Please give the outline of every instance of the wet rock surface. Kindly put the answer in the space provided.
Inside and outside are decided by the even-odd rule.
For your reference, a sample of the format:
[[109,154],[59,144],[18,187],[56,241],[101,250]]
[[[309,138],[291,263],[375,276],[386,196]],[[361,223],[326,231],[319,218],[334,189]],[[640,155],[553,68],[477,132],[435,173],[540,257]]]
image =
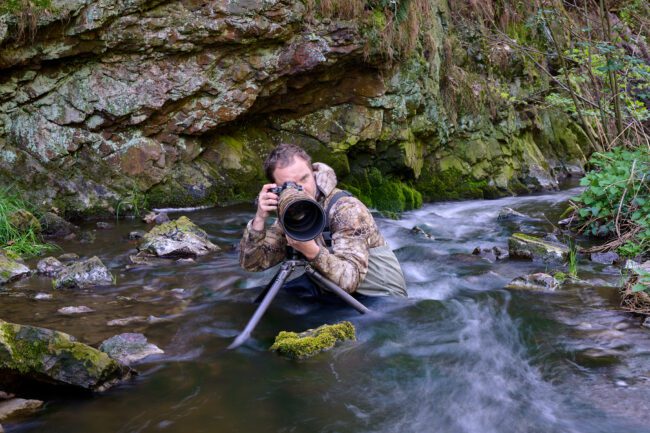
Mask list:
[[58,289],[65,288],[69,289],[78,288],[88,288],[96,286],[104,286],[113,284],[113,277],[106,267],[98,257],[95,256],[89,259],[69,264],[64,267],[57,275],[53,283],[54,287]]
[[299,333],[283,331],[279,333],[270,349],[277,352],[282,355],[294,359],[304,359],[309,358],[321,352],[333,348],[337,342],[349,340],[356,340],[355,327],[349,322],[345,321],[334,325],[325,325]]
[[0,285],[7,283],[25,276],[29,275],[30,269],[25,265],[13,257],[4,250],[0,250]]
[[511,258],[531,260],[538,260],[546,262],[559,263],[567,258],[569,250],[566,246],[558,243],[548,241],[529,235],[522,233],[514,233],[508,240],[509,254]]
[[78,341],[68,334],[48,329],[0,321],[0,368],[5,372],[0,377],[0,386],[7,391],[15,387],[22,389],[21,382],[32,382],[37,384],[69,386],[86,390],[95,391],[105,389],[128,376],[129,370],[102,352]]
[[144,335],[137,333],[124,333],[112,337],[101,343],[99,350],[103,351],[113,358],[126,365],[130,365],[135,362],[139,361],[151,355],[164,353],[164,351],[155,345],[148,342]]
[[207,233],[191,222],[189,218],[182,216],[176,220],[165,223],[155,227],[145,235],[138,249],[142,253],[158,257],[169,258],[192,258],[220,250],[220,248],[209,240]]
[[519,289],[537,291],[552,292],[558,289],[560,285],[560,281],[548,274],[544,273],[534,273],[526,276],[518,277],[512,280],[506,287],[512,289]]

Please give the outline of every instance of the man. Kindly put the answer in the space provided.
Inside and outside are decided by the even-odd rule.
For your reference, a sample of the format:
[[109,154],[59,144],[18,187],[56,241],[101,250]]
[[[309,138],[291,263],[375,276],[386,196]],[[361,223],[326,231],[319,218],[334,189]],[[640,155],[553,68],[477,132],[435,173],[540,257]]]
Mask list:
[[[346,291],[367,296],[407,296],[405,281],[397,259],[380,233],[372,215],[363,203],[353,196],[338,194],[336,175],[330,167],[322,163],[312,163],[309,155],[297,145],[281,144],[270,153],[264,164],[266,175],[270,183],[264,185],[259,193],[256,216],[248,223],[240,244],[240,265],[248,271],[261,271],[277,264],[285,259],[287,245],[300,252],[314,269]],[[269,190],[290,181],[302,186],[305,193],[319,202],[324,209],[329,209],[328,218],[332,242],[330,249],[326,244],[322,235],[313,240],[303,242],[297,241],[285,235],[278,221],[266,228],[266,219],[277,210],[278,195]],[[285,287],[295,288],[296,282],[289,282]]]

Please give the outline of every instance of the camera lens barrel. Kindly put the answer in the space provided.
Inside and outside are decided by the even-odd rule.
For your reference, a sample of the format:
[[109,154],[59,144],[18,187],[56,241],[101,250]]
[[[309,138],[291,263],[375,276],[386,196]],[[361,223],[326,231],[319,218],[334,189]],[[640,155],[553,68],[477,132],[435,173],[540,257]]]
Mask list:
[[280,223],[288,236],[298,241],[308,241],[313,239],[320,235],[325,228],[326,220],[325,212],[318,202],[313,199],[303,191],[291,187],[283,190],[279,197],[278,208],[278,215]]

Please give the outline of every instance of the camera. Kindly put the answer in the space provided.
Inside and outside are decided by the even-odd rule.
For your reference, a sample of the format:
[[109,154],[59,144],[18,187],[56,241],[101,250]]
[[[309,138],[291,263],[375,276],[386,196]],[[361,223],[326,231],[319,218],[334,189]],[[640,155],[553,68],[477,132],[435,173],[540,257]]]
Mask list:
[[309,241],[319,236],[325,228],[326,222],[326,217],[325,212],[321,205],[305,192],[302,187],[294,182],[286,182],[281,186],[267,190],[279,195],[278,206],[278,219],[287,236],[298,241]]

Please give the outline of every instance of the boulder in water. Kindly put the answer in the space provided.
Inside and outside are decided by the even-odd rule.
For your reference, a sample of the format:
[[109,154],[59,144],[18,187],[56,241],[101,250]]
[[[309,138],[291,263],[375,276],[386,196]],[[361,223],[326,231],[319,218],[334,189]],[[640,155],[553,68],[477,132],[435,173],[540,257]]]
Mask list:
[[30,273],[30,269],[25,265],[16,260],[18,257],[6,252],[5,250],[0,250],[0,284],[4,284],[22,277]]
[[141,252],[159,257],[172,258],[183,258],[188,257],[192,258],[210,253],[220,248],[209,241],[207,233],[197,226],[188,217],[182,216],[176,220],[165,223],[155,227],[145,235],[142,242],[138,248]]
[[26,386],[45,386],[58,385],[93,391],[100,391],[129,376],[131,370],[110,358],[107,354],[85,344],[78,342],[70,335],[54,330],[5,322],[0,319],[0,369],[3,373],[0,377],[0,388],[12,392]]
[[43,275],[52,277],[57,275],[63,270],[64,266],[59,260],[55,258],[50,256],[43,259],[38,262],[37,267],[37,272]]
[[87,288],[95,286],[101,286],[113,284],[113,277],[105,266],[98,257],[95,256],[86,260],[69,264],[62,269],[54,281],[54,287],[58,289],[63,288]]
[[51,212],[47,212],[40,218],[40,224],[42,228],[42,234],[48,237],[59,238],[63,238],[72,234],[76,233],[80,228],[70,223],[59,216]]
[[534,273],[526,276],[518,277],[512,280],[506,287],[512,289],[523,289],[527,290],[551,292],[556,290],[560,286],[560,281],[549,274],[543,273]]
[[303,359],[311,357],[323,351],[331,349],[339,341],[352,340],[356,340],[355,329],[353,325],[347,321],[332,325],[325,325],[299,333],[283,331],[278,334],[270,350],[276,351],[282,355],[294,359]]
[[137,333],[123,333],[112,337],[106,340],[100,345],[99,349],[108,354],[111,358],[115,359],[124,364],[128,365],[154,354],[161,354],[165,352],[154,344],[148,343],[144,335]]
[[508,240],[509,253],[510,257],[531,260],[541,260],[545,262],[560,262],[566,259],[570,250],[564,245],[557,243],[546,241],[533,236],[521,233],[514,233]]

